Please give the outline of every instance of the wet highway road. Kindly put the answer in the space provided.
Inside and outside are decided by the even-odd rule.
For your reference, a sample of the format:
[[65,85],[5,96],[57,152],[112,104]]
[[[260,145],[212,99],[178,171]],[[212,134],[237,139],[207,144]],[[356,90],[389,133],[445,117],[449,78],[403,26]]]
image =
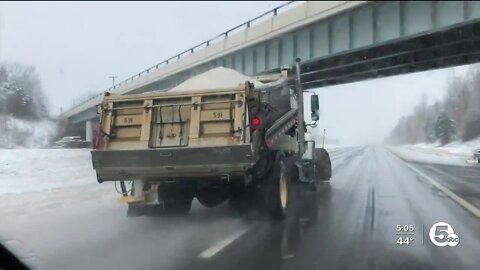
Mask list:
[[[21,257],[37,269],[480,269],[480,218],[432,184],[432,179],[476,208],[480,208],[480,168],[425,164],[412,164],[402,160],[383,147],[339,148],[331,151],[334,172],[330,183],[318,183],[316,192],[298,187],[293,214],[284,222],[273,222],[252,211],[240,217],[229,211],[226,204],[210,210],[195,203],[190,216],[178,218],[150,217],[125,218],[125,206],[114,204],[108,196],[94,203],[86,203],[58,211],[53,208],[0,222],[0,232],[4,241],[15,248]],[[428,235],[431,225],[441,221],[449,223],[460,239],[457,247],[438,247],[432,244]],[[397,235],[397,225],[414,225],[413,235]],[[408,246],[396,244],[399,237],[413,238]]]

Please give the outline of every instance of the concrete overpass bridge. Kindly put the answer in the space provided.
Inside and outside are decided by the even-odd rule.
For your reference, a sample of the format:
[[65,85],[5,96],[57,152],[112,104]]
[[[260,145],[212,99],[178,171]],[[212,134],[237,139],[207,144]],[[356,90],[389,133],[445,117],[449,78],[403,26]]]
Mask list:
[[[234,69],[248,75],[270,73],[282,66],[291,65],[297,57],[302,59],[302,76],[303,86],[307,89],[352,82],[368,79],[478,62],[480,58],[480,3],[473,1],[428,1],[410,2],[340,1],[336,2],[289,2],[180,53],[123,81],[106,91],[123,94],[159,90],[167,90],[195,75],[217,66],[222,66]],[[73,124],[82,124],[98,118],[94,107],[102,101],[103,92],[69,110],[64,115]],[[87,123],[87,131],[91,128]]]

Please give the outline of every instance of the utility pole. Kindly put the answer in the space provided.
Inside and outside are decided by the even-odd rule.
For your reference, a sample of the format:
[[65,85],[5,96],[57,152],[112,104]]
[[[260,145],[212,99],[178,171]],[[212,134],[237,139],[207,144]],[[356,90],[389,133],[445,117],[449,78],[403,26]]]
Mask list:
[[108,77],[112,79],[112,87],[115,87],[115,78],[116,80],[117,76],[112,76],[114,75]]

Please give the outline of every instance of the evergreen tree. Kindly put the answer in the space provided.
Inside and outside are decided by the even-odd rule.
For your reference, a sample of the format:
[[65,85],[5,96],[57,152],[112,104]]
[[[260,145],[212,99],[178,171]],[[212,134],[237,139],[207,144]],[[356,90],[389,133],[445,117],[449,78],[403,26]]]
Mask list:
[[442,145],[446,144],[452,141],[456,133],[455,122],[451,119],[449,118],[447,114],[443,113],[437,119],[437,121],[435,125],[435,136],[441,141]]

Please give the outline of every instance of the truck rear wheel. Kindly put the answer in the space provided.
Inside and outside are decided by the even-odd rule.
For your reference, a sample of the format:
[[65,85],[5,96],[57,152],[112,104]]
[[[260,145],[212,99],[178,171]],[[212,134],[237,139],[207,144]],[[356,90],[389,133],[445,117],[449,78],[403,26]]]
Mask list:
[[290,191],[291,181],[286,162],[285,161],[285,155],[280,152],[276,154],[275,160],[273,166],[273,170],[267,180],[265,184],[265,200],[266,210],[271,217],[275,219],[282,219],[286,216],[290,203],[290,197],[289,199]]
[[215,207],[219,205],[228,199],[228,188],[224,183],[220,182],[221,183],[213,183],[209,186],[199,187],[196,192],[196,197],[199,202],[204,206],[210,208]]

